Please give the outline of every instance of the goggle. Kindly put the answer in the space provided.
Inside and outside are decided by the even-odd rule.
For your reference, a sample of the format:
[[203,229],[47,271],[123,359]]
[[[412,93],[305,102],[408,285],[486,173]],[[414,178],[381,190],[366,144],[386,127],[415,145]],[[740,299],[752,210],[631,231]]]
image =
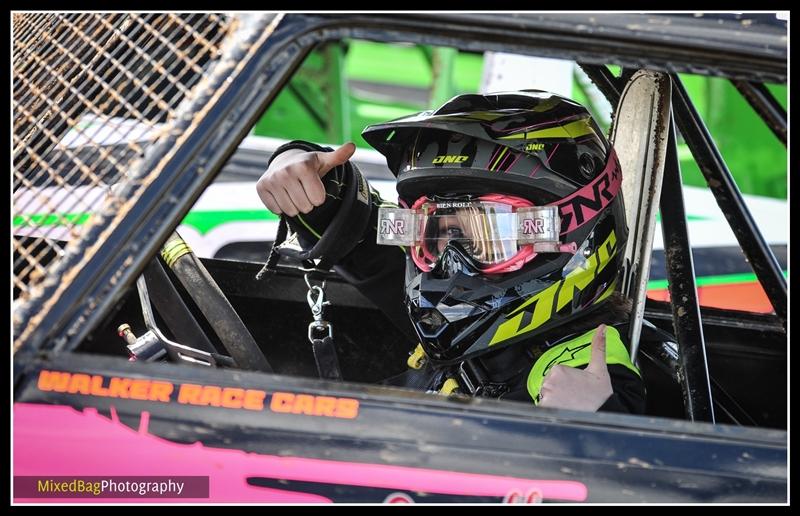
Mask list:
[[487,273],[501,273],[516,270],[542,252],[549,253],[576,252],[576,243],[563,244],[560,240],[561,221],[558,206],[535,206],[529,201],[516,197],[494,194],[479,197],[439,198],[421,197],[409,209],[381,207],[378,213],[378,244],[407,246],[411,248],[411,257],[421,270],[430,271],[449,244],[456,243],[481,271]]

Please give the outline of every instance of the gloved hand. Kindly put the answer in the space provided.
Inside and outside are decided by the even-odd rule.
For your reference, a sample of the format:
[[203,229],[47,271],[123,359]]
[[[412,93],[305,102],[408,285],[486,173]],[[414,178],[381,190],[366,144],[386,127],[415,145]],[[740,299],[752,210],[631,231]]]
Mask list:
[[300,213],[309,213],[314,207],[322,205],[325,201],[325,188],[321,179],[331,170],[347,161],[355,153],[355,144],[348,142],[332,152],[308,152],[298,149],[290,149],[277,156],[257,182],[256,189],[261,200],[270,211],[279,215],[283,213],[292,218]]
[[561,365],[554,365],[544,378],[540,392],[541,397],[538,406],[596,412],[613,393],[610,377],[606,361],[606,354],[605,325],[600,325],[594,335],[591,345],[591,361],[583,370]]

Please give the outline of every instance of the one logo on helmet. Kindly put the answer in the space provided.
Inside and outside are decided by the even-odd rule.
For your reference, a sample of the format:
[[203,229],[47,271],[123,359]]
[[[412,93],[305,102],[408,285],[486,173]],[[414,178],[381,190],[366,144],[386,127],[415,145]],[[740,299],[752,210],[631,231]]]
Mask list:
[[504,322],[500,323],[490,341],[489,346],[495,345],[536,329],[550,321],[554,314],[577,299],[579,294],[595,286],[595,281],[600,273],[612,262],[612,258],[616,256],[618,251],[616,233],[612,229],[607,238],[582,264],[575,268],[563,279],[536,293],[512,311]]
[[542,143],[528,143],[525,148],[525,151],[530,152],[540,151],[544,149],[544,144]]
[[381,219],[380,230],[381,235],[387,235],[391,234],[398,235],[405,235],[405,220],[399,220]]
[[527,235],[531,235],[540,234],[545,232],[545,223],[544,219],[540,218],[535,218],[533,219],[530,218],[522,220],[522,230],[523,234]]
[[461,155],[439,155],[432,160],[432,164],[446,164],[450,163],[457,164],[463,163],[469,159],[469,156]]

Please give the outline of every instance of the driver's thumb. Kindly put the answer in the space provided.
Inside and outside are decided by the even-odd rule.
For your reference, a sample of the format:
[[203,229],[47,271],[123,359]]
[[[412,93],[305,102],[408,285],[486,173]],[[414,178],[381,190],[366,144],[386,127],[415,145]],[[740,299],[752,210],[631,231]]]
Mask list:
[[319,152],[318,154],[320,167],[318,171],[320,177],[324,176],[331,170],[336,167],[345,163],[355,153],[356,148],[352,141],[344,144],[332,152]]
[[591,345],[591,358],[587,369],[596,373],[600,373],[607,370],[606,357],[606,325],[602,324],[597,328],[594,334]]

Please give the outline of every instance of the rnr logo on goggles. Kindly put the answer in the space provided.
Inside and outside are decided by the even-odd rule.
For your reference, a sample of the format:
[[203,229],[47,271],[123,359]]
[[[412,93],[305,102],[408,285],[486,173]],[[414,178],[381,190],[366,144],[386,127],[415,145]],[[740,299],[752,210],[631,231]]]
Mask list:
[[520,198],[500,195],[489,195],[478,198],[445,199],[422,197],[409,209],[381,207],[378,214],[378,244],[409,246],[415,263],[423,270],[430,270],[450,243],[457,242],[462,250],[480,267],[486,272],[507,272],[516,269],[540,252],[574,252],[575,244],[563,244],[559,239],[561,223],[558,208],[554,206],[533,206],[530,202]]
[[[379,223],[377,243],[383,245],[396,245],[409,246],[422,245],[425,241],[458,240],[512,241],[522,245],[533,244],[537,252],[561,252],[557,247],[559,242],[560,219],[557,206],[548,206],[521,208],[514,212],[502,212],[502,204],[482,201],[449,203],[432,202],[423,204],[423,209],[379,208],[378,219]],[[431,227],[433,222],[438,222],[440,227]],[[473,233],[476,228],[480,233]]]
[[525,199],[497,194],[452,199],[420,197],[409,209],[380,207],[378,214],[377,244],[409,246],[411,258],[422,271],[430,271],[449,244],[455,242],[484,273],[502,273],[517,270],[541,252],[554,253],[576,253],[576,242],[563,242],[560,238],[593,219],[609,205],[620,191],[621,175],[617,158],[613,150],[604,170],[593,180],[572,194],[552,204],[537,206]]

